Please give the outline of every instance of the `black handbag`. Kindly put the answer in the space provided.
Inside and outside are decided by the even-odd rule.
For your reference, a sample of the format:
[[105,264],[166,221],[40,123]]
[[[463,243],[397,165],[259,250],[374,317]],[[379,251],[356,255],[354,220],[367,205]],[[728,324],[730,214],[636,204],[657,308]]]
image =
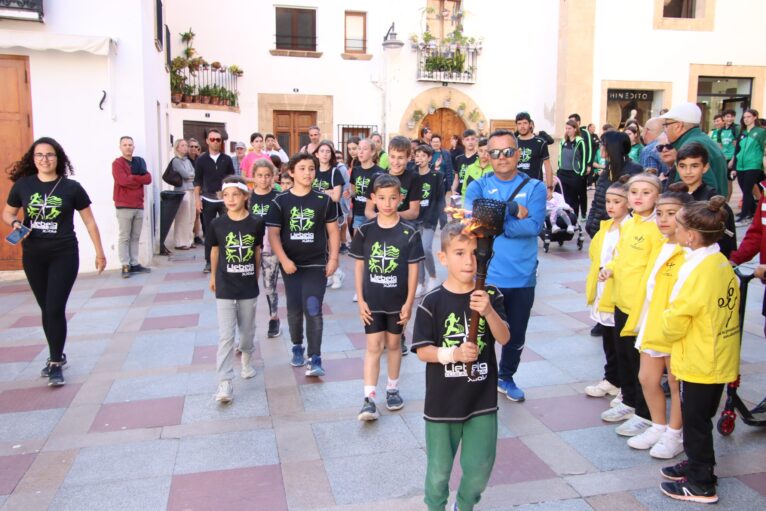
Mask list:
[[168,164],[162,176],[163,181],[172,186],[177,187],[181,187],[183,184],[183,179],[180,173],[173,168],[173,160],[176,158],[173,158]]

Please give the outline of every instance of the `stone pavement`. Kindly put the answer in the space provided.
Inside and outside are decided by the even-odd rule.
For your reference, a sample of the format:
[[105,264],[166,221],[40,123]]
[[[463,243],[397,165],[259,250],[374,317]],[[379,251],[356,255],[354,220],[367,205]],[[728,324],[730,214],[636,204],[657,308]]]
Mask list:
[[[80,276],[70,299],[67,386],[51,390],[38,375],[47,355],[38,309],[24,279],[0,282],[0,435],[0,509],[5,510],[292,510],[421,510],[425,464],[423,407],[424,365],[413,354],[404,359],[401,386],[406,405],[401,412],[387,412],[375,423],[363,424],[355,420],[362,398],[362,361],[365,340],[354,302],[351,278],[341,290],[327,290],[323,352],[327,376],[316,383],[288,365],[289,347],[286,331],[278,339],[265,339],[265,297],[259,303],[255,379],[234,381],[235,399],[230,406],[219,406],[212,400],[216,385],[214,367],[217,335],[215,303],[201,270],[201,249],[172,260],[157,257],[153,273],[122,280],[117,272]],[[670,501],[658,492],[660,462],[629,448],[599,416],[609,401],[585,397],[581,389],[600,378],[603,362],[599,339],[592,338],[583,293],[588,254],[570,243],[542,255],[536,300],[517,382],[527,391],[527,401],[520,404],[501,399],[497,464],[479,509],[572,510],[670,510],[702,507]],[[751,428],[738,421],[734,434],[725,438],[715,434],[721,502],[717,509],[766,510],[766,429]],[[761,283],[753,283],[742,351],[743,397],[752,404],[766,395],[766,343],[762,337]],[[343,266],[350,275],[351,260],[343,256]]]

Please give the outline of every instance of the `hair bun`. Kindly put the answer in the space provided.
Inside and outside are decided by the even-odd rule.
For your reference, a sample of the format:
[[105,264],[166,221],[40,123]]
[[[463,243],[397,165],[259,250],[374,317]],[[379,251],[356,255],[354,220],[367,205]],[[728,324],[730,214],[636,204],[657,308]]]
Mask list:
[[712,212],[718,212],[726,203],[726,198],[720,195],[716,195],[711,198],[708,203],[708,209]]
[[688,186],[684,183],[679,181],[671,184],[667,187],[669,192],[680,193],[686,193],[690,192]]
[[644,171],[644,174],[648,175],[657,176],[658,174],[658,173],[657,169],[653,168],[651,168]]
[[629,180],[631,176],[628,174],[624,174],[618,178],[616,182],[622,184],[626,184]]

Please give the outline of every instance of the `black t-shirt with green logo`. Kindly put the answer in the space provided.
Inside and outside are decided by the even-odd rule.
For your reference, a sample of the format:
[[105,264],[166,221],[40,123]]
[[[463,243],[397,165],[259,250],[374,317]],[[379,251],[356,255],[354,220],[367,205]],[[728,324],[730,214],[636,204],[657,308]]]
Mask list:
[[405,169],[403,173],[394,177],[398,178],[401,185],[400,190],[403,197],[398,210],[399,212],[408,210],[410,206],[410,201],[414,201],[418,199],[421,193],[420,189],[421,185],[421,181],[419,172]]
[[282,246],[288,258],[292,260],[297,267],[324,267],[327,263],[328,242],[326,224],[337,222],[337,208],[329,196],[323,193],[312,191],[303,196],[296,196],[291,190],[274,198],[266,218],[266,226],[280,227],[280,238]]
[[[464,422],[472,417],[497,412],[497,364],[494,345],[495,340],[483,316],[479,323],[477,341],[480,352],[478,360],[473,364],[458,362],[452,364],[428,363],[426,369],[426,392],[424,410],[424,419],[434,422]],[[441,286],[426,294],[417,310],[414,327],[412,352],[427,346],[446,347],[459,346],[467,340],[471,311],[469,306],[471,292],[460,294],[452,293]],[[505,322],[506,319],[502,294],[495,286],[486,286],[492,307]]]
[[372,187],[375,177],[380,174],[384,173],[383,169],[374,164],[370,169],[364,169],[360,166],[356,166],[352,170],[350,178],[350,184],[354,185],[355,189],[355,195],[353,205],[353,216],[364,216],[364,212],[367,200],[372,196]]
[[227,213],[212,221],[207,235],[210,239],[211,245],[219,248],[218,262],[216,274],[216,298],[241,300],[256,298],[259,292],[256,270],[256,251],[258,247],[262,247],[265,226],[264,219],[251,214],[240,220],[236,221],[231,219]]
[[478,157],[478,152],[477,152],[470,156],[463,154],[458,155],[455,159],[455,171],[458,176],[458,190],[462,190],[462,185],[465,178],[465,169],[476,161]]
[[250,212],[254,215],[265,219],[273,200],[280,193],[273,189],[265,195],[259,195],[254,192],[251,194],[250,201]]
[[548,160],[549,156],[548,147],[544,140],[539,137],[535,136],[530,139],[525,140],[520,138],[517,139],[520,153],[517,169],[525,173],[530,177],[538,180],[543,180],[543,161]]
[[343,186],[345,182],[340,172],[339,172],[336,167],[324,171],[316,170],[316,176],[312,184],[312,188],[316,191],[325,192],[332,189],[336,186]]
[[408,286],[409,264],[419,262],[425,258],[420,236],[416,228],[402,219],[394,227],[386,228],[379,226],[376,218],[356,229],[349,253],[350,257],[365,261],[363,296],[371,311],[375,313],[399,313],[407,298]]
[[417,221],[425,227],[429,228],[433,228],[438,224],[439,208],[439,201],[444,195],[444,177],[442,171],[430,171],[428,174],[420,175],[421,183],[421,191],[420,212]]
[[22,177],[12,185],[7,201],[10,207],[23,208],[24,214],[23,224],[31,229],[30,235],[23,241],[24,250],[34,250],[55,251],[76,248],[77,242],[73,219],[75,210],[80,211],[90,206],[91,201],[87,193],[78,182],[67,178],[46,182],[41,181],[36,175]]

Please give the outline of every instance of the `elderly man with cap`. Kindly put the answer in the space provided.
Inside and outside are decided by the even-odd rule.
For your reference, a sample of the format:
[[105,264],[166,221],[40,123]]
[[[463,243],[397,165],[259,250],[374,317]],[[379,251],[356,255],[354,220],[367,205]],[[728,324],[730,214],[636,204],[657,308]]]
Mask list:
[[232,158],[234,169],[237,176],[241,175],[241,163],[245,157],[247,148],[244,142],[238,141],[235,145],[235,154]]
[[642,135],[643,142],[645,146],[641,152],[639,163],[645,170],[653,168],[657,170],[658,174],[663,181],[663,188],[667,188],[667,184],[664,180],[668,174],[669,170],[668,166],[662,161],[657,147],[660,143],[659,138],[663,133],[663,120],[659,117],[653,117],[648,120],[643,128]]
[[[700,129],[701,111],[695,103],[683,103],[673,107],[660,117],[663,121],[663,126],[669,142],[676,151],[685,145],[692,142],[699,142],[708,150],[710,169],[703,176],[703,181],[715,189],[720,195],[726,195],[728,187],[727,176],[727,164],[723,152],[716,142]],[[664,158],[665,163],[670,163]],[[677,174],[675,180],[679,180]]]

